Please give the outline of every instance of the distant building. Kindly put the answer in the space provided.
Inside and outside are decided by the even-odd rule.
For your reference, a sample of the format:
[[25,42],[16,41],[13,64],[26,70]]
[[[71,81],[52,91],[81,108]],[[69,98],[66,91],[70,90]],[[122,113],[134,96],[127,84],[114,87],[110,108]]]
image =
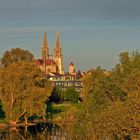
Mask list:
[[76,91],[81,91],[82,89],[83,84],[82,81],[82,77],[86,74],[79,72],[77,73],[75,74],[77,75],[72,75],[68,73],[63,74],[63,75],[51,73],[48,75],[47,74],[47,78],[51,80],[52,82],[53,80],[53,85],[56,86],[57,86],[62,90],[66,90],[70,88],[75,88]]
[[49,50],[47,40],[46,32],[44,32],[44,36],[42,45],[41,54],[42,58],[40,59],[36,59],[35,62],[40,68],[41,70],[45,72],[47,78],[54,82],[53,83],[54,86],[58,86],[61,90],[66,90],[71,87],[73,87],[77,90],[75,91],[81,91],[82,87],[82,77],[86,74],[79,72],[81,71],[76,72],[75,67],[72,61],[69,66],[69,70],[66,74],[64,71],[63,58],[61,46],[60,41],[60,37],[59,33],[57,33],[56,38],[56,44],[54,50],[53,55],[51,55],[49,54]]
[[71,62],[69,66],[69,74],[74,75],[76,75],[76,72],[74,64]]
[[36,63],[41,69],[42,70],[47,74],[49,74],[51,72],[62,74],[64,74],[64,68],[63,63],[62,50],[60,44],[59,32],[58,34],[57,32],[56,41],[56,45],[54,49],[53,55],[51,55],[49,54],[49,50],[47,41],[46,32],[44,32],[44,36],[42,46],[42,58],[40,59],[38,59],[35,61]]

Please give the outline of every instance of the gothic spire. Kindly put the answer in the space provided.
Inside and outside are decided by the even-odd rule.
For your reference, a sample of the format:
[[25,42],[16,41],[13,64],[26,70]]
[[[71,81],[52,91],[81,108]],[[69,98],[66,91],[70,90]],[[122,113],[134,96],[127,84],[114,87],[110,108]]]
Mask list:
[[60,41],[60,36],[58,31],[56,34],[56,48],[61,48]]
[[44,32],[44,36],[42,46],[44,48],[48,48],[47,39],[46,32]]
[[58,69],[58,73],[60,74],[64,74],[64,69],[63,62],[62,51],[60,43],[60,37],[58,32],[57,31],[56,38],[56,45],[54,49],[54,53],[53,57],[55,62],[57,65]]
[[46,60],[49,59],[49,50],[47,42],[47,38],[46,33],[45,31],[44,34],[42,45],[42,54],[43,62],[45,63]]

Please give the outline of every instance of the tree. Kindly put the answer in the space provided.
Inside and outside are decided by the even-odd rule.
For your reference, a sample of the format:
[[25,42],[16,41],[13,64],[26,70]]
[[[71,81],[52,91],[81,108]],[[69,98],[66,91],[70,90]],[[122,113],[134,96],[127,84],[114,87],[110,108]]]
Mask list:
[[29,51],[18,48],[14,48],[9,51],[5,51],[5,53],[4,53],[2,58],[1,59],[1,64],[3,67],[7,67],[10,63],[11,64],[18,62],[25,61],[30,62],[28,61],[33,61],[34,56]]
[[122,84],[129,74],[136,70],[140,70],[140,64],[139,66],[140,62],[140,53],[137,51],[133,51],[132,53],[124,52],[122,52],[119,56],[120,63],[116,65],[114,70],[112,71],[115,77],[120,83],[121,84]]
[[91,140],[110,139],[131,139],[135,138],[140,139],[140,114],[139,110],[140,104],[140,65],[139,67],[140,61],[140,56],[138,52],[131,54],[125,53],[120,56],[122,58],[120,64],[117,64],[114,70],[111,71],[110,74],[106,74],[105,70],[98,68],[94,70],[89,71],[83,81],[83,88],[82,92],[83,102],[83,108],[77,113],[75,121],[73,127],[73,139],[87,139]]
[[12,123],[17,123],[20,117],[23,116],[25,119],[33,115],[41,116],[45,116],[46,112],[45,105],[46,101],[50,95],[52,90],[52,85],[48,80],[44,79],[44,74],[34,63],[30,62],[19,62],[21,63],[17,63],[6,66],[8,67],[2,68],[0,70],[0,98],[2,102],[3,109],[7,118],[5,119]]
[[53,89],[53,90],[50,97],[49,98],[49,102],[53,102],[58,103],[62,100],[63,92],[59,87],[55,86]]
[[64,100],[71,101],[73,103],[77,103],[79,98],[79,92],[76,91],[75,88],[71,88],[67,89],[64,93]]
[[2,104],[0,99],[0,119],[4,119],[5,118],[5,114],[3,110],[2,109]]

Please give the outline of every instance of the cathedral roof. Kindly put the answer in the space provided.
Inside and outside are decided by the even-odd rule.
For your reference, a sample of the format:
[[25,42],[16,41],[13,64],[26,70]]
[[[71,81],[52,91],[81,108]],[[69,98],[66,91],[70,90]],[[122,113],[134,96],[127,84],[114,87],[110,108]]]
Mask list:
[[[46,61],[46,65],[56,65],[56,64],[53,59],[47,59]],[[39,59],[35,60],[35,63],[38,65],[43,65],[43,59]]]
[[46,61],[46,65],[56,65],[56,64],[53,59],[47,59]]
[[36,59],[35,62],[37,65],[42,65],[43,64],[43,60],[41,59]]

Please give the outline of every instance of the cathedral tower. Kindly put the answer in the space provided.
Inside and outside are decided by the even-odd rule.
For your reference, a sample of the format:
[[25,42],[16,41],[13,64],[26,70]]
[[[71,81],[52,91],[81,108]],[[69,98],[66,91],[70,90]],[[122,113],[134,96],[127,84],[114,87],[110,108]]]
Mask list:
[[42,44],[42,58],[43,60],[48,59],[49,59],[49,50],[47,42],[46,32],[44,32],[44,36]]
[[58,69],[58,73],[60,74],[64,74],[64,69],[63,62],[62,51],[60,41],[60,37],[58,32],[57,31],[56,40],[56,45],[54,49],[54,51],[53,58],[55,62],[57,65]]
[[47,42],[46,32],[44,32],[44,36],[42,44],[42,53],[43,67],[43,68],[46,73],[46,60],[50,59],[49,58],[49,50]]

